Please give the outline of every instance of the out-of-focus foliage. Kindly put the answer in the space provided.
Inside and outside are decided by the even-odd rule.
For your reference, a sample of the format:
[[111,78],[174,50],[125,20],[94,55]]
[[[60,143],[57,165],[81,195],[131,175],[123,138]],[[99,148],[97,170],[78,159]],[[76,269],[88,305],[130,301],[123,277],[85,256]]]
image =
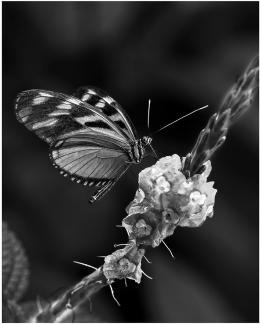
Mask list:
[[11,322],[21,322],[24,318],[24,314],[22,308],[16,304],[21,298],[25,292],[28,285],[28,280],[29,274],[27,257],[26,256],[23,248],[20,242],[16,237],[14,233],[8,229],[7,224],[3,221],[2,230],[2,282],[3,304],[3,315],[4,321]]
[[23,248],[21,244],[14,234],[7,227],[6,223],[3,221],[2,244],[3,249],[2,252],[2,271],[3,295],[4,299],[13,301],[17,301],[21,298],[25,291],[28,285],[29,270],[28,269],[28,262]]

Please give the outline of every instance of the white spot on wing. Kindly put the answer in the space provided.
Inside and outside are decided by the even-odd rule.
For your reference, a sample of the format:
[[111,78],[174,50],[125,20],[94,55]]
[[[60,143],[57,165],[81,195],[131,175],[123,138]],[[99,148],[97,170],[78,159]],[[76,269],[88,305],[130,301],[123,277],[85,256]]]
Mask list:
[[91,94],[95,95],[98,94],[94,91],[90,89],[88,89],[88,93]]
[[57,116],[64,115],[68,115],[71,113],[68,111],[57,110],[55,111],[54,111],[48,114],[49,117]]
[[46,96],[38,96],[34,98],[32,102],[32,105],[38,105],[43,103],[47,101],[48,99],[48,97]]
[[21,118],[24,123],[26,122],[29,117],[30,116],[26,116]]
[[93,122],[100,121],[100,118],[98,116],[92,115],[94,116],[86,116],[75,118],[75,119],[79,124],[84,125],[85,125],[85,123],[89,122]]
[[114,121],[114,122],[118,121],[122,121],[121,115],[118,114],[118,113],[114,113],[116,114],[110,116],[110,119]]
[[31,113],[32,113],[32,107],[28,106],[30,107],[25,107],[18,112],[18,116],[24,121],[26,121]]
[[103,101],[99,101],[95,106],[95,107],[102,108],[105,106],[105,102]]
[[106,101],[106,102],[110,104],[114,102],[115,102],[110,96],[106,96],[102,98]]
[[32,129],[38,129],[44,127],[48,127],[54,125],[57,121],[57,119],[51,118],[53,119],[49,119],[45,121],[36,123],[32,126]]
[[39,95],[46,97],[53,97],[53,95],[45,92],[39,92]]
[[92,96],[89,94],[85,94],[82,98],[83,101],[87,100]]
[[58,105],[57,106],[58,109],[67,109],[68,110],[72,108],[71,104],[67,102],[63,102],[62,104]]
[[76,98],[70,98],[67,100],[71,103],[78,105],[81,103],[81,100],[80,100]]

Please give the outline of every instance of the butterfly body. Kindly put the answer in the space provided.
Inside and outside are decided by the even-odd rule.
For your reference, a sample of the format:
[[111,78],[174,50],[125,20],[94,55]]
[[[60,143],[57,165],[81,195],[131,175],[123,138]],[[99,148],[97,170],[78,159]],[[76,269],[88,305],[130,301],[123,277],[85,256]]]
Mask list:
[[100,188],[92,198],[92,202],[101,198],[117,181],[127,170],[131,164],[141,162],[145,153],[145,146],[151,144],[151,138],[145,136],[137,140],[136,131],[127,114],[117,102],[101,90],[90,87],[85,87],[77,90],[73,97],[60,93],[36,89],[22,92],[17,97],[15,108],[17,119],[29,129],[50,145],[50,157],[54,164],[65,177],[69,176],[73,181],[90,186],[96,186]]

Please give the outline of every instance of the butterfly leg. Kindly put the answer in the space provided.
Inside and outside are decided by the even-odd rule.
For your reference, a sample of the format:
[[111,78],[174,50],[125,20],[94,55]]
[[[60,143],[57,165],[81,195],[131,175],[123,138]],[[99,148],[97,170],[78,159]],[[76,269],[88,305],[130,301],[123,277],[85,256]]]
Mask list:
[[112,179],[96,192],[95,195],[92,196],[89,201],[91,203],[93,203],[98,200],[106,194],[114,185],[119,179],[128,169],[130,165],[128,163],[127,167],[126,167],[118,174],[116,178]]
[[112,180],[110,181],[95,193],[96,194],[92,196],[89,201],[91,203],[93,203],[103,197],[112,187],[115,183],[116,181],[114,180]]

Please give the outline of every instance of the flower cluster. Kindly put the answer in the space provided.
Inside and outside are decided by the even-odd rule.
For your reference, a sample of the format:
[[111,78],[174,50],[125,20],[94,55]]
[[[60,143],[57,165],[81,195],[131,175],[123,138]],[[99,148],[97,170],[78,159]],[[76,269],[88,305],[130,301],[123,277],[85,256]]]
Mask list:
[[134,199],[127,208],[128,215],[122,220],[122,225],[126,230],[128,234],[130,242],[124,249],[120,249],[105,258],[105,262],[103,266],[103,273],[108,280],[129,278],[139,283],[142,275],[141,262],[145,252],[144,246],[157,247],[166,237],[171,236],[177,226],[198,227],[209,217],[213,216],[213,209],[216,191],[213,187],[214,182],[206,182],[211,170],[211,164],[208,160],[204,165],[204,171],[200,174],[196,174],[189,178],[184,175],[183,170],[185,158],[181,160],[179,156],[175,154],[173,156],[169,156],[162,158],[153,166],[145,169],[139,174],[139,186]]
[[155,247],[159,245],[163,239],[172,234],[177,226],[198,227],[209,217],[213,216],[213,209],[216,191],[213,187],[214,182],[206,182],[211,170],[211,164],[208,160],[204,165],[204,171],[200,174],[196,174],[190,178],[186,178],[182,171],[184,162],[184,158],[181,160],[179,156],[175,154],[173,156],[169,156],[162,158],[153,166],[145,169],[139,174],[139,188],[134,199],[127,208],[128,216],[124,218],[122,224],[126,229],[130,239],[134,240],[139,244],[149,245]]
[[123,279],[127,278],[135,281],[139,284],[141,279],[142,274],[141,265],[141,260],[144,255],[145,249],[138,249],[134,242],[130,242],[124,249],[120,249],[105,257],[105,261],[103,267],[103,272],[105,276],[109,281],[115,279]]

